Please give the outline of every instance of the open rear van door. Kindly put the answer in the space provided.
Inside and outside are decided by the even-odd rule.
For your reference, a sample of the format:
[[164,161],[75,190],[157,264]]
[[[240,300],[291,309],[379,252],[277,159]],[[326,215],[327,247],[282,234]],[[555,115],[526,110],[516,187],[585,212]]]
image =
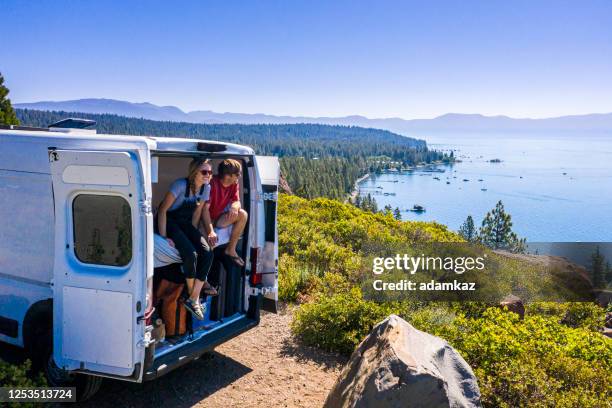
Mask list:
[[53,312],[53,357],[57,366],[66,370],[78,370],[85,373],[120,376],[137,382],[141,378],[144,358],[144,322],[142,318],[146,304],[146,240],[147,218],[152,215],[144,187],[144,179],[137,152],[111,152],[58,150],[50,148],[49,153],[55,208],[55,258],[53,278],[54,303]]
[[263,287],[273,289],[264,292],[263,309],[269,311],[276,313],[278,300],[278,245],[277,212],[278,188],[280,177],[280,166],[278,157],[272,156],[256,156],[257,169],[260,177],[262,187],[263,209],[259,211],[259,216],[263,215],[264,233],[265,237],[264,244],[261,255],[262,281]]

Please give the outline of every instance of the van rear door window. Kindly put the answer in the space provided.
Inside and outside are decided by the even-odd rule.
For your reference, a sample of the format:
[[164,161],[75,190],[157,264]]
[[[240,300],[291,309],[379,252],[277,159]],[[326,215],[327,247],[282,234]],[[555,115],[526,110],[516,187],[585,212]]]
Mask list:
[[74,249],[76,257],[83,263],[116,266],[124,266],[130,263],[132,256],[132,225],[130,205],[124,198],[117,196],[86,194],[76,196],[73,203]]
[[[275,242],[276,212],[276,202],[271,200],[264,200],[265,222],[265,240],[269,242]],[[264,185],[262,187],[264,193],[268,193],[272,194],[277,192],[277,187],[275,186]]]

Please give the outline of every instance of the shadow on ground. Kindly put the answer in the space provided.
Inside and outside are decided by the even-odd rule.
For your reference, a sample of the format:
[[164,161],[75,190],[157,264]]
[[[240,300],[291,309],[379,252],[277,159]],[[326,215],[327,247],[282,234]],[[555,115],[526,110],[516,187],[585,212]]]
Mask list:
[[[70,404],[75,407],[138,407],[142,406],[153,407],[162,406],[183,408],[192,406],[219,390],[232,384],[241,377],[246,375],[253,370],[231,358],[215,352],[205,354],[199,359],[173,371],[156,380],[139,384],[116,380],[105,379],[99,392],[91,399],[82,403]],[[21,364],[25,359],[25,354],[22,349],[5,344],[0,343],[0,359],[13,364]],[[51,404],[56,407],[60,404]]]
[[204,355],[199,359],[171,372],[156,380],[140,384],[114,380],[105,379],[99,392],[90,400],[71,406],[80,407],[136,407],[140,406],[155,407],[162,406],[183,408],[192,406],[219,390],[232,384],[236,380],[252,371],[251,369],[232,359],[216,352],[212,352]]
[[312,362],[320,366],[325,370],[334,370],[341,369],[348,359],[335,353],[330,353],[314,347],[305,345],[300,341],[292,338],[288,338],[283,341],[280,353],[281,356],[287,358],[287,357],[292,358],[301,363]]

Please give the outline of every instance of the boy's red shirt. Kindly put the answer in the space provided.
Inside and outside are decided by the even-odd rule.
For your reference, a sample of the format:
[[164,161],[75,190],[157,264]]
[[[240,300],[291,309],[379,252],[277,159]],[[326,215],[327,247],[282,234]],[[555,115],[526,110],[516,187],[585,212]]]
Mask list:
[[216,220],[221,215],[222,215],[227,206],[239,200],[238,184],[233,184],[227,187],[223,186],[220,179],[216,177],[213,177],[210,183],[211,187],[209,201],[209,210],[212,221]]

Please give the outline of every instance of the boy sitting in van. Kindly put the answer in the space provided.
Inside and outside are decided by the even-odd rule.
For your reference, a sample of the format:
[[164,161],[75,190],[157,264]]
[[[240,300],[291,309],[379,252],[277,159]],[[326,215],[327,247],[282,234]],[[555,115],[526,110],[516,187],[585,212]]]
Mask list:
[[221,228],[232,226],[229,242],[224,252],[235,264],[241,267],[244,266],[244,260],[240,257],[236,251],[236,245],[245,227],[248,217],[247,212],[241,208],[238,183],[241,176],[241,164],[237,160],[231,159],[226,159],[221,162],[218,167],[218,174],[212,178],[210,184],[211,188],[210,193],[209,200],[207,201],[208,211],[203,211],[202,218],[203,216],[204,226],[209,244],[213,247],[217,242],[217,235],[212,227]]

